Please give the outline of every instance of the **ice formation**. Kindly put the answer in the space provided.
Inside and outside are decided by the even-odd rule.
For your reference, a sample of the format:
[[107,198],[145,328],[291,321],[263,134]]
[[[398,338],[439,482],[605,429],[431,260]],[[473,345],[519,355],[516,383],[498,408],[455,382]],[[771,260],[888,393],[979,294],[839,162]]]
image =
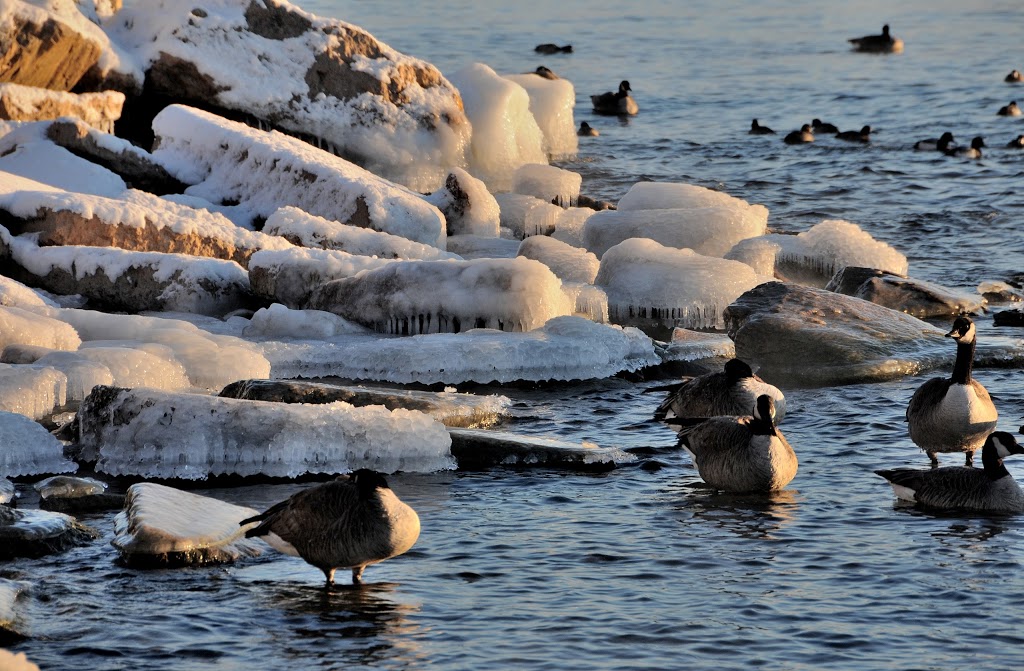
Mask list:
[[760,278],[743,263],[699,255],[691,250],[670,248],[648,239],[634,238],[618,244],[604,254],[595,283],[605,289],[608,295],[610,321],[621,324],[658,324],[670,328],[675,326],[700,329],[720,329],[724,327],[722,314],[725,308],[743,293],[760,283]]
[[85,358],[77,352],[69,352],[53,351],[36,360],[36,365],[53,368],[64,374],[67,380],[66,403],[71,404],[80,403],[96,385],[107,385],[114,384],[114,377],[110,369],[102,363]]
[[106,367],[110,372],[113,384],[126,388],[145,387],[166,390],[177,390],[190,389],[192,385],[182,364],[175,359],[169,348],[149,347],[147,351],[140,346],[86,346],[78,351],[77,355],[86,360]]
[[106,387],[95,390],[79,412],[83,460],[96,460],[96,470],[115,475],[168,478],[197,479],[226,474],[295,477],[307,473],[338,473],[365,467],[384,472],[407,471],[428,472],[451,468],[450,439],[443,425],[422,413],[404,410],[389,411],[379,406],[356,408],[344,402],[320,405],[274,403],[165,392],[149,389],[128,390]]
[[570,81],[561,78],[552,80],[530,73],[519,75],[505,75],[505,78],[518,84],[526,90],[529,96],[529,108],[543,134],[545,149],[551,159],[556,160],[574,157],[578,149],[577,127],[574,121],[573,112],[576,97],[574,87]]
[[465,260],[470,260],[486,258],[513,258],[517,255],[520,244],[520,238],[484,237],[476,235],[459,235],[449,237],[447,246],[449,251],[456,253]]
[[91,478],[58,475],[50,477],[36,483],[32,486],[39,494],[41,499],[56,498],[80,498],[104,493],[107,489],[107,484]]
[[444,187],[426,197],[427,201],[439,208],[446,217],[448,238],[458,235],[474,235],[486,237],[494,237],[499,235],[500,218],[500,209],[497,202],[482,180],[477,179],[464,170],[456,168],[451,171],[446,179]]
[[73,327],[56,319],[28,310],[17,307],[0,306],[0,353],[6,346],[16,344],[33,345],[62,350],[76,350],[81,342],[79,335]]
[[[57,303],[29,287],[13,279],[0,275],[0,307],[13,307],[31,310],[35,308],[50,307],[57,307]],[[7,328],[1,328],[0,332],[4,332]]]
[[292,308],[304,307],[312,290],[329,281],[355,275],[362,271],[376,268],[395,262],[394,260],[351,255],[343,251],[300,248],[296,247],[287,250],[258,252],[250,258],[249,269],[251,288],[258,295],[281,303]]
[[[6,505],[16,498],[17,494],[15,485],[5,477],[0,476],[0,505]],[[2,625],[2,619],[0,619],[0,625]]]
[[671,333],[669,341],[663,345],[659,352],[665,362],[680,361],[688,362],[709,359],[728,359],[735,358],[735,345],[727,334],[701,332],[680,328],[674,328]]
[[775,247],[774,274],[795,281],[822,288],[838,270],[848,266],[874,268],[905,276],[909,270],[906,257],[884,242],[877,241],[855,224],[841,220],[826,220],[797,235],[772,235],[741,242],[728,253],[727,258],[746,262],[749,257],[751,266],[765,269],[768,248]]
[[530,110],[530,97],[522,86],[499,76],[488,66],[477,62],[454,73],[450,79],[460,91],[466,112],[473,129],[469,155],[470,171],[485,182],[492,191],[506,191],[511,187],[513,170],[526,163],[547,163],[542,131]]
[[594,254],[547,236],[532,236],[525,239],[520,245],[517,255],[539,261],[549,267],[556,276],[564,282],[593,283],[601,263]]
[[585,470],[609,470],[618,464],[636,462],[635,456],[613,447],[601,447],[591,442],[576,443],[554,438],[518,435],[506,432],[475,429],[454,429],[450,431],[452,438],[452,453],[459,463],[460,469],[479,469],[497,466],[530,466],[548,468],[573,468]]
[[41,425],[22,414],[0,410],[0,477],[13,477],[31,475],[72,472],[77,470],[77,465],[64,457],[63,444]]
[[578,173],[548,165],[540,164],[527,164],[519,167],[514,173],[512,191],[519,194],[530,195],[536,198],[565,207],[575,206],[579,198],[582,176]]
[[565,282],[563,286],[563,291],[575,305],[574,314],[583,316],[592,321],[599,323],[609,323],[608,299],[606,292],[600,287],[585,283]]
[[757,217],[767,222],[768,208],[758,204],[750,204],[744,200],[725,193],[690,184],[655,182],[638,182],[620,199],[617,206],[619,211],[629,211],[653,209],[674,209],[723,208],[733,210],[748,211],[749,215]]
[[277,302],[266,308],[262,308],[255,313],[243,332],[244,337],[265,340],[287,338],[295,339],[310,338],[325,339],[345,334],[366,333],[367,329],[340,316],[329,312],[316,310],[292,310]]
[[408,189],[387,181],[343,159],[277,132],[266,133],[190,107],[172,105],[160,112],[152,123],[160,144],[152,155],[177,178],[193,185],[185,192],[215,202],[227,199],[240,201],[255,216],[268,217],[281,207],[291,205],[317,216],[393,234],[444,249],[445,221],[439,210]]
[[564,212],[563,208],[530,195],[509,193],[502,193],[495,196],[501,210],[501,226],[510,230],[513,236],[520,239],[534,235],[549,235],[554,231]]
[[275,377],[312,377],[335,376],[351,379],[397,383],[447,384],[561,380],[582,380],[608,377],[623,371],[634,371],[660,362],[649,337],[636,329],[602,325],[580,317],[557,317],[538,329],[524,333],[506,333],[489,330],[473,330],[465,333],[424,335],[405,338],[363,338],[332,342],[264,343],[264,349]]
[[0,410],[21,414],[31,419],[42,419],[51,416],[55,410],[65,405],[67,390],[67,379],[64,374],[52,368],[37,366],[0,364]]
[[372,256],[391,259],[395,258],[432,260],[456,257],[433,246],[415,242],[399,236],[331,221],[305,212],[295,207],[288,206],[278,210],[268,218],[262,231],[266,234],[280,236],[298,245],[343,251],[353,255]]
[[267,546],[260,541],[247,539],[239,522],[258,513],[255,509],[239,506],[208,497],[153,483],[137,483],[128,488],[124,510],[115,517],[113,545],[129,563],[178,564],[195,564],[230,561],[246,556],[258,556]]
[[701,255],[722,257],[739,241],[766,233],[766,218],[753,214],[749,208],[719,206],[702,208],[677,209],[607,210],[595,213],[586,220],[583,230],[583,240],[585,247],[600,257],[610,248],[629,238],[648,238],[668,247],[691,249]]
[[559,215],[555,225],[555,229],[551,237],[576,247],[585,247],[583,240],[583,233],[586,221],[595,214],[595,210],[589,208],[571,207],[562,211]]
[[336,280],[316,289],[310,298],[310,307],[331,311],[383,333],[410,335],[434,333],[456,333],[473,328],[490,328],[508,331],[528,331],[541,326],[551,318],[572,313],[572,306],[561,290],[561,282],[544,264],[525,258],[510,259],[482,259],[471,261],[398,261],[353,277]]

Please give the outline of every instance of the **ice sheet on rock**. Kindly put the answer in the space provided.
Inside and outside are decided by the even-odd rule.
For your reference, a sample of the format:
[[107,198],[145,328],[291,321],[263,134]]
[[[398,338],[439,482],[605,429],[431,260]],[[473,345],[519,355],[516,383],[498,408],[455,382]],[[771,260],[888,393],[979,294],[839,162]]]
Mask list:
[[64,374],[52,368],[33,365],[18,365],[0,364],[0,411],[17,413],[34,420],[50,417],[56,409],[66,405],[67,379]]
[[479,469],[497,466],[531,466],[547,468],[565,468],[585,470],[610,470],[618,464],[636,462],[636,457],[617,448],[600,447],[591,442],[576,443],[554,438],[518,435],[513,433],[476,429],[452,429],[452,452],[459,464],[459,469]]
[[723,359],[735,358],[735,346],[732,340],[725,334],[699,332],[681,328],[674,328],[671,334],[670,340],[659,351],[664,361],[669,362],[678,361],[687,362],[718,358]]
[[516,258],[521,241],[517,238],[493,237],[484,237],[476,235],[459,235],[449,237],[447,243],[448,250],[457,254],[465,260],[471,260],[489,258]]
[[534,235],[549,235],[555,230],[564,210],[553,204],[530,195],[509,193],[501,193],[494,195],[501,209],[501,226],[510,230],[515,237],[520,239]]
[[41,499],[56,498],[80,498],[104,493],[107,489],[107,484],[92,478],[59,475],[50,477],[36,483],[32,486],[39,494]]
[[268,217],[282,206],[296,206],[311,214],[401,236],[413,241],[444,248],[445,221],[439,210],[408,189],[387,181],[341,158],[320,150],[302,141],[277,132],[266,133],[194,108],[172,105],[159,112],[152,125],[160,143],[153,156],[179,179],[192,185],[186,192],[216,202],[226,199],[238,200],[249,208],[254,216]]
[[13,279],[0,275],[0,307],[13,307],[31,310],[35,308],[50,307],[57,307],[57,303],[31,288]]
[[242,557],[258,556],[267,547],[261,541],[244,538],[245,527],[239,527],[239,522],[260,512],[254,509],[230,504],[213,498],[152,483],[137,483],[128,488],[123,511],[116,516],[114,522],[115,537],[111,543],[130,564],[173,565],[216,563],[235,560]]
[[625,371],[634,371],[660,362],[650,339],[637,329],[600,325],[578,316],[553,318],[542,328],[524,333],[509,333],[480,329],[458,334],[439,334],[397,338],[349,338],[344,340],[296,343],[263,343],[274,377],[313,377],[336,376],[356,380],[399,383],[448,384],[529,381],[600,379]]
[[563,291],[575,305],[574,314],[602,324],[609,322],[608,298],[603,288],[587,283],[565,282],[563,286]]
[[518,84],[526,90],[529,96],[529,108],[543,134],[545,150],[552,160],[570,158],[576,155],[578,148],[578,137],[573,115],[576,95],[574,87],[569,80],[563,79],[550,80],[532,73],[519,75],[505,75],[505,78]]
[[847,266],[874,268],[905,276],[908,270],[908,263],[905,256],[886,243],[876,240],[854,223],[841,220],[826,220],[797,235],[770,235],[742,242],[727,254],[729,258],[747,262],[763,271],[770,248],[775,248],[774,275],[787,280],[823,288],[835,273]]
[[67,379],[66,400],[68,404],[76,404],[81,402],[96,385],[109,385],[114,384],[114,377],[110,369],[104,364],[90,360],[82,356],[77,352],[51,352],[36,360],[37,365],[50,367],[63,373]]
[[88,346],[78,351],[78,355],[84,359],[104,366],[110,371],[114,385],[130,388],[141,387],[150,387],[155,389],[174,390],[190,389],[192,385],[182,364],[175,359],[169,350],[156,354],[137,347],[105,346]]
[[263,229],[265,234],[280,236],[299,246],[338,250],[359,256],[372,256],[390,259],[417,259],[432,260],[458,257],[435,247],[415,242],[399,236],[328,220],[305,212],[295,207],[290,206],[279,209],[269,217]]
[[766,217],[751,213],[749,209],[717,206],[705,208],[677,209],[607,210],[595,213],[585,221],[582,237],[585,247],[600,257],[610,248],[629,238],[648,238],[668,247],[691,249],[701,255],[721,257],[742,240],[764,235],[766,231]]
[[[62,350],[76,350],[81,342],[79,335],[73,327],[63,322],[36,312],[11,306],[0,306],[0,352],[10,344],[33,345]],[[38,306],[47,310],[51,310],[46,306]]]
[[522,86],[499,76],[488,66],[477,62],[458,71],[449,77],[462,96],[466,114],[472,125],[473,131],[469,154],[470,171],[485,182],[491,191],[506,191],[511,187],[513,170],[526,163],[547,163],[543,133],[530,109],[530,97]]
[[330,312],[315,310],[292,310],[277,302],[266,308],[262,308],[255,313],[243,332],[245,337],[261,340],[288,338],[320,338],[324,339],[346,334],[367,333],[367,328]]
[[549,203],[553,203],[565,207],[575,206],[579,198],[582,181],[582,176],[578,173],[545,164],[528,164],[518,167],[513,174],[512,192],[520,194],[529,195]]
[[362,271],[376,268],[395,262],[395,260],[352,255],[342,251],[298,248],[294,247],[283,251],[261,251],[253,255],[249,264],[250,284],[254,293],[262,297],[279,302],[291,308],[305,308],[310,292],[315,288],[332,280],[353,276]]
[[604,288],[608,295],[610,320],[614,323],[636,325],[706,329],[720,329],[725,326],[722,315],[726,307],[746,291],[760,283],[760,279],[751,268],[739,262],[704,256],[687,249],[677,249],[663,246],[652,240],[635,237],[618,244],[604,254],[595,283]]
[[439,208],[446,217],[447,231],[449,238],[456,235],[476,235],[486,237],[494,237],[499,235],[500,218],[500,208],[495,198],[482,180],[477,179],[461,168],[455,168],[449,173],[442,188],[427,196],[426,200]]
[[109,387],[96,389],[79,410],[82,459],[96,461],[96,470],[115,475],[168,478],[199,479],[217,475],[295,477],[307,473],[338,473],[365,467],[387,473],[398,471],[430,472],[451,467],[450,440],[443,426],[425,414],[406,410],[389,411],[379,406],[357,408],[342,402],[321,405],[269,403],[144,389],[128,390]]
[[766,221],[768,216],[768,209],[762,205],[751,204],[744,200],[725,193],[690,184],[655,182],[638,182],[618,201],[619,211],[629,211],[653,209],[678,209],[717,208],[741,210]]
[[571,207],[564,210],[560,213],[556,222],[555,229],[551,237],[576,247],[585,247],[583,240],[583,232],[586,221],[595,214],[595,210],[588,208]]
[[600,263],[594,254],[546,236],[532,236],[525,239],[520,245],[517,255],[536,260],[549,267],[555,275],[565,282],[592,284],[597,274]]
[[63,444],[38,423],[21,414],[4,411],[0,412],[0,477],[12,477],[43,474],[74,472],[79,466],[64,457]]
[[383,333],[410,335],[433,333],[456,333],[473,328],[494,328],[506,331],[529,331],[542,325],[551,318],[572,313],[572,306],[561,290],[561,282],[544,264],[525,258],[509,259],[483,259],[471,261],[399,261],[354,277],[336,280],[316,289],[310,299],[310,307],[331,311]]

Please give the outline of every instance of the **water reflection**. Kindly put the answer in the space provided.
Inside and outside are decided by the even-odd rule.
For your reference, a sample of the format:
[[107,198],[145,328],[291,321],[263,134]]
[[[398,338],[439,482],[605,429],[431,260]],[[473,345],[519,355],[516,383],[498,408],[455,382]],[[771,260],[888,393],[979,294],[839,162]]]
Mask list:
[[772,540],[777,532],[795,520],[798,503],[802,500],[798,490],[790,489],[764,494],[738,494],[723,492],[702,486],[694,486],[685,494],[685,505],[676,508],[691,513],[694,519],[707,522],[718,528],[724,529],[742,537]]

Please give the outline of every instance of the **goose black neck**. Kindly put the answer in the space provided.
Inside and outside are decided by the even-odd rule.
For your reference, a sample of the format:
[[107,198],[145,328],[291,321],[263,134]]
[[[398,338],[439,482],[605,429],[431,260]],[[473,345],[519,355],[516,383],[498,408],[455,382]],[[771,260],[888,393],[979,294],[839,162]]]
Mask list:
[[952,375],[952,382],[956,384],[969,384],[971,380],[971,375],[976,344],[976,341],[972,340],[971,342],[967,343],[962,342],[957,344],[957,352],[956,359]]
[[994,481],[1010,475],[1002,461],[998,456],[995,449],[986,446],[983,450],[982,459],[985,475],[989,480]]
[[755,435],[777,435],[775,426],[770,419],[758,419],[757,417],[753,417],[750,427],[752,431]]

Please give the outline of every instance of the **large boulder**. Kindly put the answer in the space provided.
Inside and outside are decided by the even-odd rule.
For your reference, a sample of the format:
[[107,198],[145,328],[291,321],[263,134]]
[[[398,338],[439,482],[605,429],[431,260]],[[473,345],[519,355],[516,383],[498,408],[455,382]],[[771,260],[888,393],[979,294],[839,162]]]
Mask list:
[[69,91],[98,60],[108,41],[100,29],[85,18],[73,2],[28,3],[17,0],[9,0],[0,6],[0,75],[0,81],[64,91]]
[[826,290],[860,298],[923,319],[935,317],[953,316],[966,312],[974,314],[982,312],[986,302],[979,294],[953,290],[934,283],[910,278],[878,269],[849,266],[838,272],[826,286]]

